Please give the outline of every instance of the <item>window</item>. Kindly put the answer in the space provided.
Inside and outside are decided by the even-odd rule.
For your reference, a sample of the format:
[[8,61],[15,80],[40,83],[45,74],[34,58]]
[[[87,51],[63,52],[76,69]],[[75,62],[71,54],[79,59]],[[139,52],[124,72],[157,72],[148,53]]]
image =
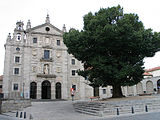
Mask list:
[[19,68],[14,68],[14,74],[19,74]]
[[20,57],[16,56],[15,58],[15,62],[18,63],[20,62]]
[[17,46],[16,51],[20,51],[20,48],[18,47]]
[[103,94],[106,94],[106,89],[103,89]]
[[75,76],[76,71],[74,70],[72,70],[72,76]]
[[18,90],[18,84],[16,83],[14,84],[13,85],[13,90],[16,90],[14,91]]
[[37,43],[37,38],[35,36],[33,39],[33,43]]
[[47,27],[45,29],[47,32],[51,30],[49,29],[51,28]]
[[72,85],[73,90],[77,91],[76,90],[76,85]]
[[75,59],[72,59],[71,62],[72,65],[75,65]]
[[20,41],[21,39],[21,34],[19,33],[17,33],[17,41]]
[[2,88],[2,85],[0,85],[0,88]]
[[49,59],[50,57],[50,51],[48,50],[44,50],[44,59]]
[[60,40],[57,40],[57,46],[60,46]]

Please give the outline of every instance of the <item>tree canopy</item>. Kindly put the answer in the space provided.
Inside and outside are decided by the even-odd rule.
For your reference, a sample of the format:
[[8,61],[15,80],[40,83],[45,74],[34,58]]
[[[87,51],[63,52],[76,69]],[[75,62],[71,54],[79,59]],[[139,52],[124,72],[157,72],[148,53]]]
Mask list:
[[143,64],[143,59],[146,57],[152,57],[158,51],[160,38],[160,34],[151,30],[153,29],[145,29],[144,25],[139,19],[138,15],[133,13],[125,14],[123,12],[123,8],[119,5],[116,7],[106,8],[102,8],[94,14],[90,12],[84,16],[84,27],[81,31],[74,29],[70,29],[69,32],[65,33],[63,37],[64,37],[64,43],[68,48],[68,52],[83,63],[84,63],[84,70],[79,70],[78,74],[84,77],[88,77],[91,86],[107,86],[109,85],[113,87],[113,97],[122,97],[121,86],[129,86],[134,85],[141,81],[143,78],[144,69]]

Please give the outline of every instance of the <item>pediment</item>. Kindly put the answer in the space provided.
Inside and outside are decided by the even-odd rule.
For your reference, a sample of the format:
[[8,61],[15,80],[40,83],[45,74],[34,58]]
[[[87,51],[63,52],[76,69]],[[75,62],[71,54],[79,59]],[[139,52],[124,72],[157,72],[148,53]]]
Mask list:
[[61,35],[59,36],[63,35],[63,32],[51,24],[50,23],[46,23],[32,28],[28,30],[30,31],[28,32],[35,33],[48,34],[59,35],[57,36]]

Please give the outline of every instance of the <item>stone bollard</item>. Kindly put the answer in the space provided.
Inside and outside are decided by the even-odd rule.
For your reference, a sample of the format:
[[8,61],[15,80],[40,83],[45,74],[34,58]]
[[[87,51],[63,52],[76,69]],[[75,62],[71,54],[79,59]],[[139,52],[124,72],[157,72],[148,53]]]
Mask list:
[[148,108],[146,104],[145,109],[145,111],[148,112]]
[[132,114],[134,114],[134,108],[132,107],[131,106]]
[[24,112],[24,120],[26,117],[26,112]]
[[20,112],[20,118],[22,118],[22,112]]
[[119,115],[119,109],[117,107],[117,115]]
[[18,110],[16,113],[16,117],[18,117]]

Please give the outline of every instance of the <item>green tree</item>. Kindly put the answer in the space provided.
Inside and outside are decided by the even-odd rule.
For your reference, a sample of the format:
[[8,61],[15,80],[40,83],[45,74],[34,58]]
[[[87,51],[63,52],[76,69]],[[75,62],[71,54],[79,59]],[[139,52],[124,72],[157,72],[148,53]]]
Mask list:
[[116,7],[107,8],[105,9],[103,8],[94,14],[91,12],[84,16],[84,27],[81,31],[74,29],[70,29],[69,32],[64,34],[64,43],[68,48],[68,52],[74,55],[74,57],[81,61],[84,65],[84,70],[78,70],[79,75],[84,77],[88,77],[91,86],[95,87],[100,86],[104,87],[109,85],[113,87],[113,97],[123,97],[121,86],[129,86],[134,85],[141,81],[143,78],[144,69],[143,64],[143,58],[148,57],[154,56],[155,52],[158,51],[160,35],[159,33],[154,32],[150,29],[145,29],[137,14],[124,14],[120,5]]

